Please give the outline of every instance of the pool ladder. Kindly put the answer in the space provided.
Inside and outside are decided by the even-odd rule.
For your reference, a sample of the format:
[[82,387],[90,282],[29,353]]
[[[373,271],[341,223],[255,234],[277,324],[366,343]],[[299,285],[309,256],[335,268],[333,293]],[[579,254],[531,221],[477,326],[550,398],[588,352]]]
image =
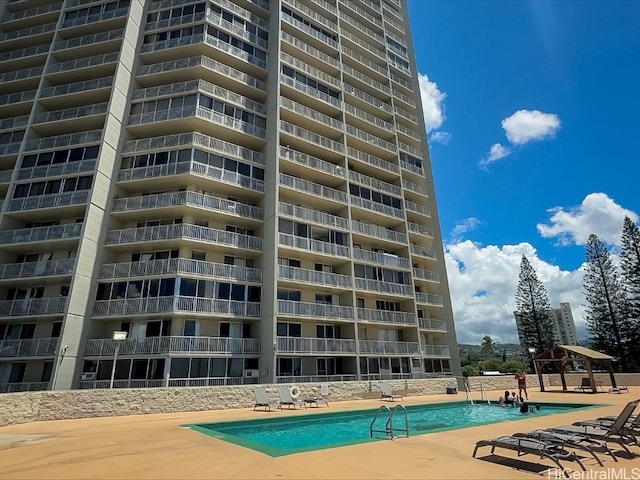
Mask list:
[[[396,438],[395,431],[404,432],[405,436],[409,438],[409,427],[407,411],[404,405],[399,404],[390,409],[387,405],[380,406],[370,424],[370,437],[373,437],[374,432],[384,433],[392,439]],[[405,428],[394,428],[393,419],[398,407],[402,410],[404,417],[404,424]],[[388,412],[388,418],[384,430],[375,429],[374,425],[380,414],[385,411]]]

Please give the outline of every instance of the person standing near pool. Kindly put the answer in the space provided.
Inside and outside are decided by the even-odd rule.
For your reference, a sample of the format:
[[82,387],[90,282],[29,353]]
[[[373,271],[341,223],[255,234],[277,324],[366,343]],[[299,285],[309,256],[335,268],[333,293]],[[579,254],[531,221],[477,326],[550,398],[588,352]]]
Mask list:
[[522,393],[524,390],[525,395],[525,399],[528,400],[528,394],[526,386],[526,377],[525,373],[521,370],[516,374],[515,379],[517,380],[519,391],[519,396],[522,397]]

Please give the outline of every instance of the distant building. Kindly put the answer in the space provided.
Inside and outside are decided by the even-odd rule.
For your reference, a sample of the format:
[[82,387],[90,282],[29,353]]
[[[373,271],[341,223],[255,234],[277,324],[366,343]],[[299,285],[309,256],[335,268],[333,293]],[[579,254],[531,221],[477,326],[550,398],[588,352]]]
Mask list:
[[[554,334],[556,344],[569,345],[579,345],[576,329],[570,305],[568,302],[560,303],[560,308],[552,308],[551,311],[554,322]],[[517,310],[514,315],[519,332],[519,326],[521,319],[521,315]]]

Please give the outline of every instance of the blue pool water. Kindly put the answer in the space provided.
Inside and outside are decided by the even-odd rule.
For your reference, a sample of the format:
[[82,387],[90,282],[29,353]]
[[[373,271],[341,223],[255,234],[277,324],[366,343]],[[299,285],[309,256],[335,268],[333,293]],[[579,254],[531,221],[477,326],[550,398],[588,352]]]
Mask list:
[[[206,434],[274,456],[278,456],[305,451],[342,446],[388,438],[384,433],[374,433],[374,439],[370,438],[370,424],[376,412],[376,409],[356,411],[307,415],[298,415],[267,419],[188,425],[193,429]],[[518,408],[502,407],[496,404],[481,404],[471,405],[465,402],[453,402],[442,404],[415,405],[406,407],[410,436],[486,424],[529,418],[533,415],[539,416],[566,412],[593,406],[585,404],[541,404],[540,410],[529,414],[521,414]],[[404,415],[399,407],[394,415],[394,429],[405,428]],[[375,424],[373,429],[384,430],[388,414],[381,414]],[[403,435],[402,431],[397,431],[396,435]],[[388,404],[392,409],[395,404]]]

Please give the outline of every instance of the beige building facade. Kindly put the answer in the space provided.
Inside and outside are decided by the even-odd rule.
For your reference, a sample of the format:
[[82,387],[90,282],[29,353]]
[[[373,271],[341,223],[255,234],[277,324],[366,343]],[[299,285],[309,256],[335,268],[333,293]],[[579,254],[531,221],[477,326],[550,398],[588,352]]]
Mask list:
[[[198,386],[417,378],[461,374],[434,188],[406,3],[395,0],[63,0],[0,0],[0,302],[0,392],[80,388]],[[114,340],[114,332],[126,332],[126,340]]]

